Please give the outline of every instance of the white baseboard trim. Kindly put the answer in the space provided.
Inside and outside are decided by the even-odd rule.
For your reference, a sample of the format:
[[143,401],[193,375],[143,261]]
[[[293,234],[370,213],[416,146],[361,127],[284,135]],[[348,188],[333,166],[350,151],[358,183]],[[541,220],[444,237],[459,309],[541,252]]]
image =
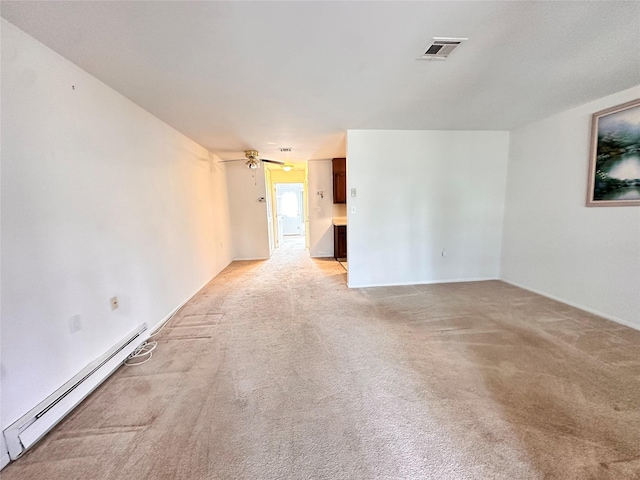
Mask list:
[[263,260],[267,260],[271,257],[257,257],[253,258],[253,257],[251,258],[235,258],[234,257],[233,262],[238,261],[254,261]]
[[225,267],[223,269],[206,282],[194,293],[176,307],[167,315],[161,320],[150,328],[150,334],[152,335],[163,327],[168,321],[172,319],[179,310],[190,301],[208,285],[219,273],[223,271]]
[[331,254],[326,254],[328,255],[310,255],[310,258],[333,258],[335,257]]
[[475,282],[497,280],[501,280],[494,277],[479,277],[477,278],[447,279],[437,280],[421,281],[405,282],[387,283],[373,284],[353,285],[349,284],[348,287],[351,288],[366,288],[379,287],[402,286],[421,285],[454,283]]
[[591,308],[556,296],[543,291],[528,287],[513,281],[501,279],[503,282],[514,286],[551,299],[570,306],[584,311],[604,318],[634,329],[640,330],[640,325]]

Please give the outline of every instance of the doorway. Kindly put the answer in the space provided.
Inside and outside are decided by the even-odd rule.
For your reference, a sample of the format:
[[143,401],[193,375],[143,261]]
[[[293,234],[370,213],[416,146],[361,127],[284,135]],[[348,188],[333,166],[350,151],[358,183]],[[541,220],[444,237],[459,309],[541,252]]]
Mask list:
[[276,213],[278,237],[278,243],[281,243],[284,237],[304,237],[305,233],[304,191],[304,183],[275,183],[276,209]]

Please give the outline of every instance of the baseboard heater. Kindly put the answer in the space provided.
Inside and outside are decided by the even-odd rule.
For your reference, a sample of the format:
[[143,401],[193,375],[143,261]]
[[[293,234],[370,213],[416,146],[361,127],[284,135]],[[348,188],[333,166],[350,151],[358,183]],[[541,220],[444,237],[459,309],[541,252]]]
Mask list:
[[47,433],[115,371],[134,350],[145,340],[150,336],[145,323],[132,332],[106,353],[92,362],[79,373],[25,415],[3,431],[11,460],[17,459]]

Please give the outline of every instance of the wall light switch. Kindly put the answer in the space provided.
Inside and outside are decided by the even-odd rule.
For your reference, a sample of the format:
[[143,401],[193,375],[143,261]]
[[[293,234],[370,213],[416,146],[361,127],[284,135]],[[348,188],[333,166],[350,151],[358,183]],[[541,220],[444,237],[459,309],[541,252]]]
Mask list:
[[356,197],[356,188],[351,188],[351,197]]
[[112,310],[114,310],[118,308],[119,306],[117,297],[113,297],[110,299],[111,309]]
[[80,330],[82,327],[80,316],[81,315],[77,314],[69,318],[69,328],[71,333],[74,333]]
[[351,214],[355,214],[357,213],[357,209],[356,206],[351,206],[350,208],[350,212]]

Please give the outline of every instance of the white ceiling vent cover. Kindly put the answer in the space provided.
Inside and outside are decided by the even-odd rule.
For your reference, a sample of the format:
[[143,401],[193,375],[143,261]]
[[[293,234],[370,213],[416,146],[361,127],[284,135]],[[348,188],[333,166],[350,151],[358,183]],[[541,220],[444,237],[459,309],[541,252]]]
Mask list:
[[466,38],[433,37],[433,42],[426,47],[420,59],[433,60],[444,60],[463,42],[468,39]]

